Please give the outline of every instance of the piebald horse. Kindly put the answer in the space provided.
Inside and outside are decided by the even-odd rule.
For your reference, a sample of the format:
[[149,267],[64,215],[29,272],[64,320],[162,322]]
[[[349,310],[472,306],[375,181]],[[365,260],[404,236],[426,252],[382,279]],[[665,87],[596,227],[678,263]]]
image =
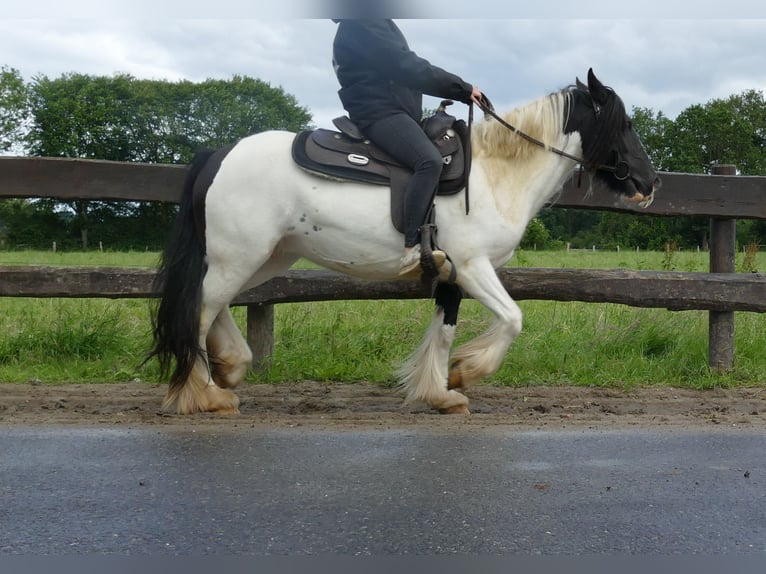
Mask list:
[[[238,413],[238,398],[232,390],[246,377],[253,355],[228,309],[236,295],[288,270],[300,258],[360,278],[380,280],[397,278],[403,240],[390,220],[388,187],[335,180],[304,171],[290,157],[295,134],[272,130],[244,138],[229,148],[198,153],[191,164],[174,229],[164,252],[157,277],[161,295],[153,321],[154,343],[150,356],[157,356],[164,377],[173,368],[163,407],[184,414],[199,412]],[[587,85],[580,82],[501,115],[486,116],[473,126],[471,137],[470,210],[463,194],[435,197],[439,245],[448,255],[456,271],[454,282],[439,281],[435,289],[435,314],[422,342],[398,372],[407,403],[420,402],[445,413],[469,413],[465,388],[497,371],[509,347],[522,328],[522,312],[504,288],[495,271],[512,257],[528,223],[557,192],[579,163],[588,173],[592,184],[596,181],[630,204],[646,208],[661,183],[618,96],[589,70]],[[455,334],[460,298],[466,293],[491,310],[495,319],[486,332],[450,353]]]

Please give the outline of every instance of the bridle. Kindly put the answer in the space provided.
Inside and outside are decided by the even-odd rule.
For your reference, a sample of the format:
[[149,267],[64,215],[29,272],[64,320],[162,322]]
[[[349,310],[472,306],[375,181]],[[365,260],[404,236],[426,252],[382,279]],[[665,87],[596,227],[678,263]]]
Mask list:
[[[522,138],[531,143],[580,164],[580,175],[587,165],[584,159],[575,156],[555,147],[550,146],[517,128],[500,117],[495,111],[489,99],[483,96],[481,102],[477,104],[482,111],[496,120],[503,126]],[[625,161],[620,159],[619,152],[617,152],[617,157],[618,161],[613,166],[601,164],[594,167],[595,171],[606,171],[612,173],[617,181],[625,181],[630,177],[631,173],[629,164]],[[600,108],[594,101],[594,111],[597,117],[600,115]],[[473,104],[472,103],[468,114],[472,117]]]

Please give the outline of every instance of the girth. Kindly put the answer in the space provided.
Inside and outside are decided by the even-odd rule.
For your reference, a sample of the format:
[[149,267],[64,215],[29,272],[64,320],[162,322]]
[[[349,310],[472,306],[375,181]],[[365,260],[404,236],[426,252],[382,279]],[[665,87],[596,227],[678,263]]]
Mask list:
[[[355,181],[391,187],[391,216],[395,228],[401,232],[403,228],[404,193],[412,171],[398,162],[364,137],[348,118],[343,117],[333,121],[341,131],[321,129],[304,131],[297,134],[292,145],[292,157],[299,166],[313,174],[341,181]],[[441,111],[424,122],[424,129],[445,160],[437,195],[448,195],[457,193],[465,187],[470,159],[465,152],[469,150],[468,129],[464,121],[457,120]]]

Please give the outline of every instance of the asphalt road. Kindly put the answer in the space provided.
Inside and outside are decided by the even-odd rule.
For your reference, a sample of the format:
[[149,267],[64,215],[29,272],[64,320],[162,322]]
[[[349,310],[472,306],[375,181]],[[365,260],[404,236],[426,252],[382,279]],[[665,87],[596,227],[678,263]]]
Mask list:
[[416,430],[389,431],[238,428],[231,431],[203,427],[190,431],[168,428],[0,428],[0,554],[114,554],[147,555],[229,554],[272,555],[464,555],[763,554],[766,550],[766,442],[760,433],[717,428],[713,431],[524,431],[499,429],[449,436]]

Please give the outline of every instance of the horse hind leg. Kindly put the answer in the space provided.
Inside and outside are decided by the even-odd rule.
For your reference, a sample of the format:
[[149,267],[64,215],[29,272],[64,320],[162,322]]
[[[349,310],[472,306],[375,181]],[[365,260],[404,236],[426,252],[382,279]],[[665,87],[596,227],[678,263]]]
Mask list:
[[213,381],[221,388],[236,388],[244,379],[252,363],[253,355],[232,316],[230,309],[226,307],[221,311],[211,327],[206,342]]
[[199,412],[210,412],[220,414],[239,414],[239,398],[230,390],[217,385],[211,373],[209,355],[205,344],[212,325],[218,317],[218,311],[213,310],[208,306],[203,305],[200,320],[199,346],[202,351],[196,358],[190,373],[182,386],[171,383],[162,407],[167,410],[174,410],[179,414],[191,414]]
[[258,262],[257,257],[248,266],[228,267],[225,271],[220,265],[210,264],[203,285],[203,297],[200,321],[200,347],[205,350],[205,358],[198,357],[187,383],[172,398],[170,390],[165,405],[175,405],[178,413],[215,412],[222,414],[238,414],[239,399],[232,390],[243,380],[252,361],[252,353],[232,317],[228,305],[239,292],[256,286],[288,269],[297,258],[275,250],[255,272],[248,271]]
[[453,284],[440,283],[437,287],[435,295],[436,307],[433,320],[420,346],[404,363],[397,373],[400,381],[400,386],[406,393],[405,404],[422,402],[446,414],[468,414],[468,398],[455,390],[447,390],[447,368],[450,349],[454,340],[459,306],[462,296],[459,288]]
[[[220,414],[238,414],[239,399],[234,392],[217,384],[214,376],[215,368],[211,351],[220,352],[224,350],[230,356],[239,355],[242,363],[246,357],[234,335],[235,326],[228,310],[229,304],[249,278],[250,274],[243,266],[223,268],[219,265],[210,262],[203,281],[199,321],[198,344],[200,351],[186,380],[176,385],[172,381],[163,405],[168,409],[174,408],[180,414],[189,414],[197,412],[214,412]],[[217,378],[227,386],[231,386],[239,378],[242,366],[238,366],[233,369],[224,369],[222,364],[217,366],[218,373]],[[213,345],[210,349],[206,346],[210,335]],[[225,376],[220,373],[227,371]]]

